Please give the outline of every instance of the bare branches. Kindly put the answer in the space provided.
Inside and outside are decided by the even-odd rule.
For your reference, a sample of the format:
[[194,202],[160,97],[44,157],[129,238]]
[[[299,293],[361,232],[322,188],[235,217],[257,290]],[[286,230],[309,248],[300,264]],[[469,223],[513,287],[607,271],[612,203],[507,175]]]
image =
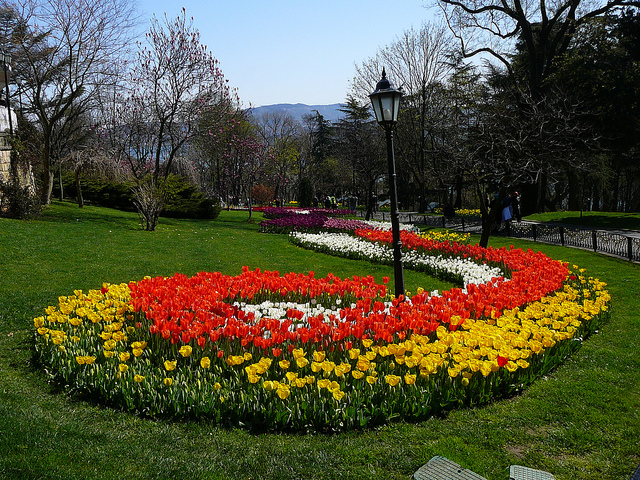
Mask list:
[[94,107],[100,87],[113,82],[114,68],[120,61],[130,42],[136,22],[133,5],[125,0],[5,0],[4,4],[15,18],[9,42],[13,48],[17,84],[21,85],[20,93],[31,107],[25,112],[34,116],[43,133],[44,143],[42,158],[45,181],[49,181],[49,188],[43,188],[43,203],[49,203],[52,178],[51,167],[56,158],[61,158],[70,141],[61,134],[70,118],[85,114]]
[[528,67],[527,86],[535,96],[539,96],[543,88],[544,79],[550,74],[554,60],[565,52],[577,27],[590,18],[622,6],[640,6],[640,0],[559,0],[550,2],[542,0],[436,0],[449,27],[458,40],[465,58],[485,54],[498,61],[513,74],[509,59],[514,50],[516,40],[521,42],[527,53]]

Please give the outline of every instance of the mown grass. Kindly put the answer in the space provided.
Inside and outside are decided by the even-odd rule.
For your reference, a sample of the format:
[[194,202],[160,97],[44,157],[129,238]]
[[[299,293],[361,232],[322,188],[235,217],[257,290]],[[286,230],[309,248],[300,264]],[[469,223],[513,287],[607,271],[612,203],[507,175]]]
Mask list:
[[554,222],[591,228],[640,230],[640,213],[602,212],[561,211],[559,212],[549,212],[527,216],[526,219],[531,220],[547,222]]
[[[156,232],[141,232],[135,214],[63,203],[47,208],[42,219],[26,222],[0,219],[0,399],[0,478],[15,479],[182,479],[407,479],[434,455],[442,455],[489,479],[508,479],[509,465],[518,464],[550,471],[558,479],[628,479],[640,462],[640,370],[638,329],[640,325],[640,272],[637,265],[580,250],[492,237],[492,245],[508,244],[545,251],[549,256],[587,267],[587,273],[607,281],[613,297],[612,319],[562,366],[519,396],[473,410],[461,410],[417,424],[395,424],[376,429],[331,435],[309,434],[250,434],[245,431],[220,429],[205,422],[150,421],[70,397],[48,386],[45,376],[31,361],[31,320],[61,295],[100,286],[102,282],[124,282],[152,275],[192,274],[202,270],[217,270],[231,274],[239,273],[242,265],[270,270],[333,273],[340,276],[373,274],[377,280],[394,275],[390,267],[340,259],[299,249],[289,244],[285,236],[258,234],[257,225],[245,222],[246,212],[224,212],[213,222],[162,219]],[[448,284],[411,272],[406,272],[407,288],[449,289]]]

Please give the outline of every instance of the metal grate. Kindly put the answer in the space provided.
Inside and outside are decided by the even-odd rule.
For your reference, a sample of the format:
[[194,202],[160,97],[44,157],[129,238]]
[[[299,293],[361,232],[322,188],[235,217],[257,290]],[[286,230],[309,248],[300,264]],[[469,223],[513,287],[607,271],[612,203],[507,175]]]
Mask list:
[[527,467],[516,465],[512,465],[510,468],[510,480],[553,480],[556,478],[551,474],[544,471],[532,469]]
[[414,473],[413,478],[416,480],[486,480],[485,478],[469,470],[463,468],[459,465],[441,456],[434,456],[428,463],[422,466],[419,470]]

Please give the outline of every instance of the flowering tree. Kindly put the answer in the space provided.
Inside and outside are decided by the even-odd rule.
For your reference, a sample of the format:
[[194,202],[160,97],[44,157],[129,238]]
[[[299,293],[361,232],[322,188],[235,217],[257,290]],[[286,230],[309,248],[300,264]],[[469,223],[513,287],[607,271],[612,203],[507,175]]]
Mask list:
[[121,105],[121,115],[125,121],[133,150],[132,162],[137,162],[137,172],[151,173],[156,180],[160,175],[168,176],[175,159],[189,141],[202,133],[198,128],[197,118],[205,111],[227,101],[231,94],[217,61],[200,41],[200,34],[192,25],[193,19],[188,20],[184,8],[173,23],[165,17],[163,25],[154,17],[150,30],[146,35],[147,46],[140,45],[137,63],[131,74],[131,89]]
[[119,121],[111,135],[123,160],[139,183],[145,187],[145,202],[137,202],[138,209],[146,205],[149,211],[140,213],[144,218],[155,217],[144,223],[152,230],[161,211],[163,181],[172,171],[175,164],[180,163],[191,142],[208,131],[201,128],[198,119],[204,114],[229,103],[232,93],[219,67],[218,62],[200,41],[200,34],[192,25],[193,19],[187,19],[184,7],[178,17],[172,22],[165,16],[163,24],[154,17],[149,31],[146,35],[146,45],[139,44],[138,60],[130,75],[129,89],[115,101],[115,116]]
[[261,180],[269,183],[269,173],[276,158],[269,146],[259,140],[255,134],[253,127],[247,121],[235,123],[235,128],[229,132],[229,137],[223,145],[223,169],[225,180],[231,193],[237,198],[246,199],[249,210],[249,220],[252,216],[253,188]]

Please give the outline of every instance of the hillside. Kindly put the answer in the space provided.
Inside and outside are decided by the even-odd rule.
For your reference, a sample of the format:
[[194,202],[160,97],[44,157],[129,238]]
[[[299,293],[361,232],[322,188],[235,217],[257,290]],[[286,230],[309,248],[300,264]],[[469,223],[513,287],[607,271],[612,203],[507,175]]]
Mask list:
[[287,113],[297,120],[302,121],[303,117],[307,115],[314,114],[314,111],[317,111],[324,116],[327,121],[334,122],[344,115],[338,110],[343,107],[341,104],[321,105],[308,105],[297,103],[299,104],[280,104],[270,105],[253,108],[251,110],[255,117],[259,117],[266,113],[281,112]]

